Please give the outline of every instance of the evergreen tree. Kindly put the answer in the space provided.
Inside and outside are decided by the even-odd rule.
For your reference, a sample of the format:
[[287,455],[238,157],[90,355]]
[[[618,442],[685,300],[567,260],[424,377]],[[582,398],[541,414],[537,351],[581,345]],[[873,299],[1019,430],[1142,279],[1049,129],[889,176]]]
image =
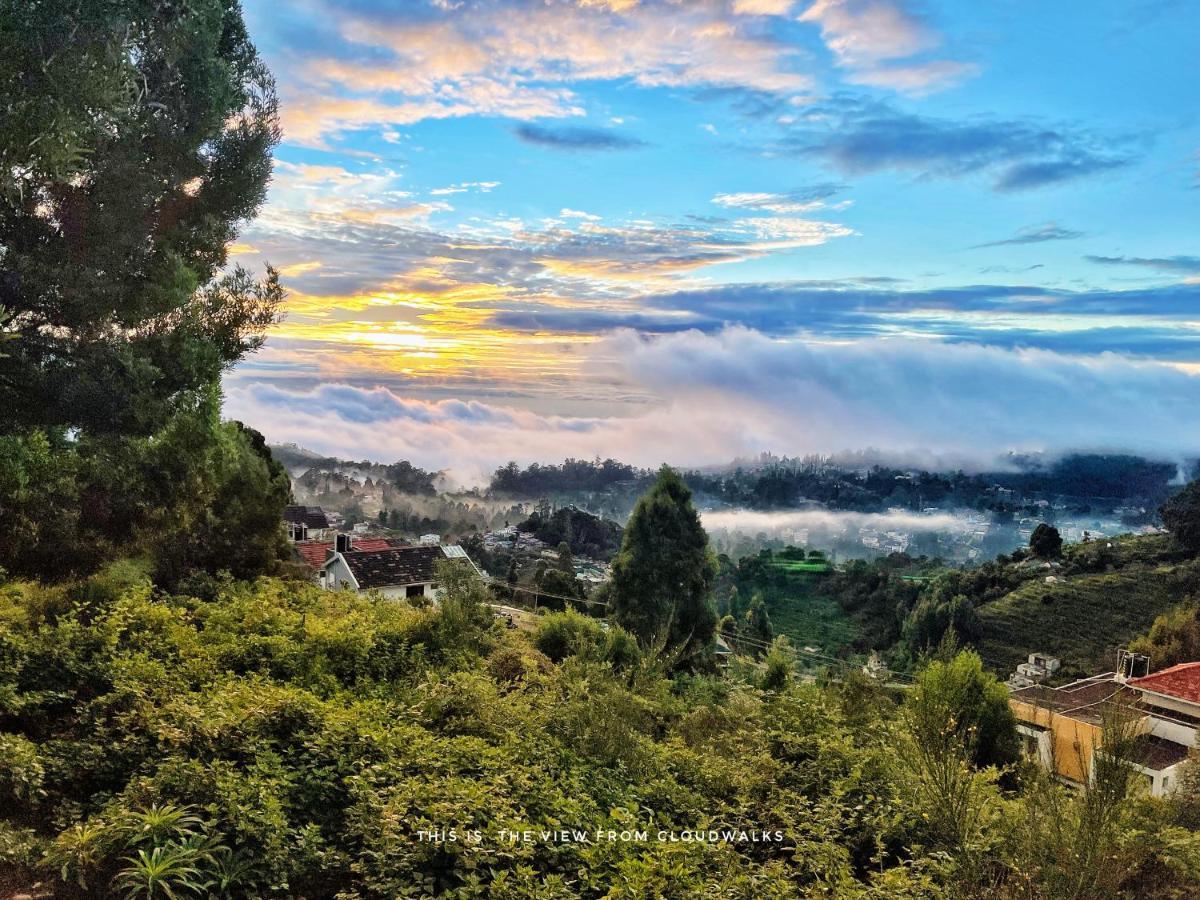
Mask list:
[[564,573],[574,575],[574,566],[573,557],[569,543],[565,539],[557,546],[558,566]]
[[664,465],[652,487],[639,499],[625,529],[621,549],[614,562],[610,588],[611,610],[618,624],[634,634],[644,646],[662,642],[681,653],[679,659],[684,666],[711,643],[717,618],[710,597],[717,567],[688,488],[676,472]]
[[1038,524],[1031,534],[1029,546],[1034,555],[1043,559],[1053,559],[1061,556],[1063,542],[1058,529],[1043,522]]
[[168,421],[183,394],[205,390],[226,368],[260,343],[262,330],[274,320],[282,291],[273,273],[260,283],[240,268],[223,274],[227,246],[264,199],[278,127],[273,82],[248,37],[237,0],[195,0],[174,4],[129,0],[89,3],[51,1],[3,4],[0,34],[0,283],[0,304],[9,316],[0,367],[0,433],[18,433],[34,427],[65,427],[94,433],[149,434]]
[[1193,552],[1200,551],[1200,479],[1188,484],[1169,499],[1159,510],[1164,525],[1180,545]]

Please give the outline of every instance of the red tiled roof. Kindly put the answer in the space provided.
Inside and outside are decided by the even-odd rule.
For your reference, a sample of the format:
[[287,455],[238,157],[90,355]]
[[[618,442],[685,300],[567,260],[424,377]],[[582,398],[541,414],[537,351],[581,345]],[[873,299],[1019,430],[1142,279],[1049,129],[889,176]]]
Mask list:
[[1190,662],[1176,665],[1140,678],[1131,679],[1127,682],[1132,687],[1173,697],[1200,704],[1200,662]]
[[[329,541],[302,541],[295,544],[296,549],[303,561],[314,568],[319,569],[324,563],[329,553],[334,547],[334,543]],[[393,545],[387,538],[366,538],[352,541],[353,550],[370,551],[387,549]]]

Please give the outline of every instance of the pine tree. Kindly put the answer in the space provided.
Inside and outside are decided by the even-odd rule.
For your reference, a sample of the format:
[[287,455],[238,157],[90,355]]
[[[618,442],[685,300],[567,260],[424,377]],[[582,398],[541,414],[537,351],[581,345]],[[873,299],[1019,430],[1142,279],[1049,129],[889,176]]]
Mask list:
[[664,465],[654,485],[640,498],[626,526],[620,551],[614,561],[610,586],[611,610],[618,624],[634,634],[643,645],[653,646],[661,643],[678,652],[681,664],[688,665],[711,644],[717,620],[710,598],[717,568],[691,497],[691,492],[676,472]]
[[283,290],[272,273],[261,283],[240,268],[225,272],[228,245],[264,200],[278,128],[274,85],[247,34],[237,0],[195,0],[175,4],[114,0],[103,3],[5,3],[0,38],[0,109],[7,110],[0,133],[0,304],[9,316],[0,367],[0,434],[40,427],[74,428],[90,433],[149,434],[169,420],[184,395],[207,390],[227,367],[260,344],[262,331],[274,321]]

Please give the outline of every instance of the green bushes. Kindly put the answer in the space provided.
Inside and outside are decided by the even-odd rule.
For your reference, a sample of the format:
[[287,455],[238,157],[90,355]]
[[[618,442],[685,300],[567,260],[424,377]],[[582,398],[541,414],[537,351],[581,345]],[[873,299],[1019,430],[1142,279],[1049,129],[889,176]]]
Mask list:
[[[450,577],[450,593],[437,608],[420,608],[271,579],[219,584],[211,598],[163,595],[137,579],[42,588],[21,584],[0,585],[0,873],[4,884],[52,880],[57,896],[274,896],[637,897],[972,896],[1053,897],[1047,862],[1007,826],[1052,798],[1076,822],[1084,809],[1054,784],[1005,795],[996,769],[977,769],[983,742],[1004,743],[978,723],[941,749],[938,768],[909,765],[920,710],[955,710],[958,722],[986,723],[995,699],[970,656],[935,665],[901,710],[861,684],[820,688],[791,681],[783,665],[761,684],[703,675],[666,676],[671,659],[637,651],[631,635],[573,613],[548,614],[533,637],[495,627],[476,580]],[[1191,884],[1182,863],[1200,854],[1191,831],[1154,828],[1161,813],[1117,802],[1104,839],[1162,892]],[[967,829],[937,818],[945,794],[929,790],[929,772],[951,773],[969,788]],[[771,840],[695,840],[695,834],[734,829],[779,833]],[[553,841],[535,837],[543,829],[583,829],[587,840]],[[1136,893],[1138,874],[1121,877],[1120,890]],[[502,838],[500,831],[533,831],[533,840]]]
[[607,662],[617,669],[629,669],[638,663],[642,656],[635,637],[618,626],[602,625],[600,621],[569,609],[562,612],[551,613],[541,617],[532,640],[537,649],[552,661],[561,662],[569,656],[577,655],[592,660]]

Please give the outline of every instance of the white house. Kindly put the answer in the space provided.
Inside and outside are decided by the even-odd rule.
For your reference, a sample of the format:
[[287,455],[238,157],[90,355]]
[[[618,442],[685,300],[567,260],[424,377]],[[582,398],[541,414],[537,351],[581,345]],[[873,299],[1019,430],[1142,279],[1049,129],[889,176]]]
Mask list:
[[339,546],[320,568],[319,583],[327,589],[336,590],[348,587],[357,592],[376,591],[389,598],[426,597],[432,599],[437,597],[436,562],[445,559],[461,559],[474,568],[474,564],[462,548],[456,545],[424,545],[365,550],[352,548],[339,537]]

